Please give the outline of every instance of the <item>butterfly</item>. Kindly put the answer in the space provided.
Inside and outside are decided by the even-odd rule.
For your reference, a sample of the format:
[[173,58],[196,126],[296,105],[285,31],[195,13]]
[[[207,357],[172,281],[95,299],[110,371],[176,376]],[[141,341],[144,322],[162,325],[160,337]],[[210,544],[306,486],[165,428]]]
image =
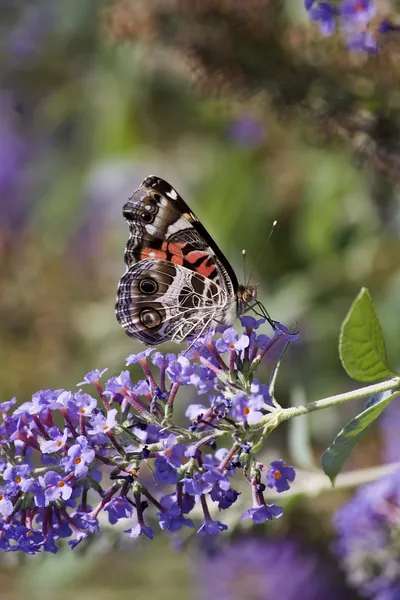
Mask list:
[[129,224],[130,233],[124,255],[126,270],[119,283],[115,310],[117,319],[127,334],[149,345],[155,345],[171,340],[178,342],[198,337],[220,324],[230,325],[252,305],[257,302],[257,287],[239,285],[233,268],[199,220],[175,189],[167,182],[157,176],[148,176],[123,206],[123,215]]

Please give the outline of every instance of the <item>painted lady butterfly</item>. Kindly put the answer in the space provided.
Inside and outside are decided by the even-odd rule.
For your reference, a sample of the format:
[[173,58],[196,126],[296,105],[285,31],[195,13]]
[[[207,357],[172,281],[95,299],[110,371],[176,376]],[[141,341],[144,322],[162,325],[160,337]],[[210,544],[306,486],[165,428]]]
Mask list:
[[127,268],[119,283],[116,304],[116,317],[127,334],[149,345],[155,345],[170,340],[178,342],[197,337],[219,324],[229,325],[250,306],[256,303],[256,287],[239,285],[234,270],[199,220],[172,186],[162,179],[155,176],[148,176],[123,206],[123,214],[129,224],[130,232],[124,257]]

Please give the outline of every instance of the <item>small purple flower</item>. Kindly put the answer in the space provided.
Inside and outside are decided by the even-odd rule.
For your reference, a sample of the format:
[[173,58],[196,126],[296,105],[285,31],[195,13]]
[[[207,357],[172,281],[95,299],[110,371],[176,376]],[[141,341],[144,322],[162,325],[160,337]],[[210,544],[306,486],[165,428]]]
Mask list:
[[159,352],[155,352],[151,357],[151,359],[152,363],[160,369],[164,369],[164,370],[168,367],[171,362],[176,360],[176,354],[170,353],[169,353],[165,355],[163,353]]
[[177,439],[175,435],[171,434],[166,438],[161,441],[164,450],[161,454],[170,465],[178,469],[182,464],[182,458],[185,454],[185,446],[177,443]]
[[282,507],[272,504],[267,505],[263,504],[263,505],[251,508],[245,511],[241,516],[241,520],[251,518],[254,524],[260,524],[268,520],[281,517],[283,513]]
[[53,453],[58,451],[64,448],[67,441],[68,435],[68,431],[67,427],[62,433],[57,427],[51,427],[48,431],[49,436],[52,440],[43,440],[40,444],[40,449],[43,454]]
[[187,493],[193,496],[199,496],[202,494],[208,494],[212,489],[214,485],[218,479],[218,475],[211,470],[201,472],[197,472],[191,477],[184,478],[181,480],[185,485],[185,489]]
[[160,501],[165,510],[157,513],[159,519],[159,523],[162,530],[166,530],[172,532],[180,530],[183,526],[190,527],[194,527],[192,520],[182,517],[182,511],[176,500],[176,494],[163,496]]
[[248,347],[249,343],[249,337],[244,334],[239,337],[239,336],[236,330],[232,328],[227,328],[223,333],[221,338],[217,340],[215,345],[218,352],[223,353],[232,350],[241,351]]
[[7,490],[8,494],[13,495],[17,494],[20,489],[23,489],[23,491],[28,491],[24,489],[24,483],[28,480],[31,473],[31,467],[28,465],[18,465],[14,467],[8,467],[4,470],[3,475],[4,482],[7,484]]
[[169,366],[166,369],[166,373],[172,382],[178,382],[184,384],[190,384],[192,375],[195,373],[195,367],[190,363],[189,359],[184,356],[178,356],[176,360],[170,362]]
[[243,393],[238,393],[233,396],[232,401],[232,415],[235,419],[248,422],[250,425],[258,423],[264,416],[261,411],[264,405],[264,397],[260,394],[251,394],[247,396]]
[[78,512],[73,514],[71,519],[74,529],[75,539],[68,541],[68,545],[73,549],[84,539],[90,535],[94,533],[99,534],[99,524],[97,519],[93,519],[89,513],[82,513]]
[[201,526],[196,533],[199,535],[208,535],[215,536],[219,534],[220,532],[228,529],[228,526],[217,520],[213,520],[208,517]]
[[157,456],[154,462],[155,474],[156,478],[159,482],[169,484],[173,484],[177,483],[178,479],[178,473],[176,469],[162,456]]
[[278,460],[272,462],[267,472],[266,479],[267,486],[272,489],[274,489],[279,493],[289,490],[290,486],[288,482],[293,482],[295,478],[295,472],[294,468],[290,466],[286,466],[284,460]]
[[6,517],[12,514],[14,508],[12,503],[9,499],[8,495],[4,490],[0,490],[0,514],[4,517]]
[[151,393],[149,382],[145,380],[140,380],[132,387],[132,392],[138,396],[145,396]]
[[210,493],[211,500],[218,503],[218,507],[221,511],[221,509],[227,509],[235,503],[240,494],[240,493],[232,488],[226,489],[222,489],[219,485],[215,485]]
[[216,375],[209,369],[207,367],[201,366],[196,373],[191,376],[190,383],[197,388],[198,394],[202,394],[206,393],[215,388],[217,380]]
[[72,399],[68,404],[68,408],[80,416],[86,417],[90,417],[97,406],[97,400],[90,395],[86,393],[79,392],[74,395]]
[[98,383],[103,374],[108,370],[106,367],[103,371],[97,370],[98,369],[89,372],[84,376],[84,380],[81,382],[77,384],[77,387],[82,385]]
[[243,327],[247,329],[248,328],[253,330],[257,330],[260,326],[266,322],[267,321],[263,318],[256,320],[253,316],[247,315],[240,317],[240,321]]
[[306,3],[306,8],[312,21],[317,22],[322,36],[331,36],[335,30],[336,22],[336,17],[338,13],[337,9],[328,2],[319,2],[316,4],[310,1]]
[[83,436],[79,436],[76,440],[77,443],[72,446],[68,449],[68,456],[61,461],[61,465],[66,473],[74,473],[75,477],[80,478],[85,477],[88,472],[88,465],[94,461],[95,457],[95,452],[89,445],[87,438]]
[[132,506],[125,497],[118,496],[113,498],[104,506],[104,510],[108,512],[109,521],[112,526],[119,521],[118,520],[125,518],[131,518],[132,514]]
[[147,348],[147,349],[139,353],[130,355],[126,358],[126,365],[128,366],[132,364],[136,364],[146,359],[150,354],[153,350],[153,348]]
[[2,413],[6,413],[16,404],[17,400],[15,397],[11,399],[11,400],[0,403],[0,412]]
[[28,554],[34,554],[40,551],[41,547],[45,544],[45,539],[41,531],[28,528],[28,527],[20,525],[16,527],[15,532],[15,539],[18,545],[18,549]]
[[55,471],[48,471],[43,477],[39,477],[39,481],[44,491],[45,501],[45,506],[48,506],[50,502],[52,502],[60,498],[64,500],[68,500],[71,496],[73,490],[70,484],[64,479]]
[[106,417],[101,413],[94,414],[91,418],[90,422],[92,429],[88,430],[90,434],[105,434],[110,431],[116,424],[116,418],[117,410],[113,409],[108,411]]
[[261,384],[255,377],[252,382],[250,387],[251,397],[255,399],[257,396],[261,396],[263,400],[263,403],[269,406],[273,407],[272,399],[269,391],[269,387],[265,384]]
[[123,531],[126,533],[130,533],[129,537],[132,538],[136,538],[141,535],[144,535],[150,539],[153,539],[154,534],[154,530],[150,527],[147,526],[142,523],[140,523],[130,529],[126,530]]
[[106,382],[105,386],[105,390],[113,394],[118,394],[123,392],[127,390],[132,390],[132,383],[131,379],[130,372],[126,370],[127,371],[122,371],[118,377],[112,377]]

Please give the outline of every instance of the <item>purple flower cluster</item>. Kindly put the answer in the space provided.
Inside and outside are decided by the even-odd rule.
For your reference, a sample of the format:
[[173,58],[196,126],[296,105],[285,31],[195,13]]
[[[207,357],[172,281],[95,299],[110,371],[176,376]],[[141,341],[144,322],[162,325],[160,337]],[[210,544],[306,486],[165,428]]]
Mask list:
[[389,31],[398,31],[399,28],[386,19],[384,20],[377,18],[377,11],[374,0],[344,0],[340,3],[336,3],[319,0],[305,0],[305,7],[312,21],[318,24],[321,34],[325,36],[332,35],[338,27],[345,40],[347,47],[355,51],[371,53],[376,53],[379,48],[380,35],[387,33]]
[[[104,509],[112,526],[123,518],[128,520],[126,532],[133,538],[142,535],[153,538],[155,522],[164,531],[174,532],[195,525],[189,515],[197,505],[201,508],[203,522],[196,526],[197,534],[214,536],[228,527],[214,517],[214,512],[229,509],[236,501],[240,493],[232,487],[231,477],[241,468],[252,492],[253,504],[241,517],[259,523],[282,516],[282,507],[265,503],[264,492],[267,486],[283,493],[296,476],[294,470],[279,459],[267,467],[256,460],[253,444],[259,442],[263,427],[275,409],[267,386],[254,379],[254,372],[262,359],[273,347],[296,338],[281,326],[277,327],[272,338],[256,332],[262,322],[248,316],[241,319],[244,331],[241,336],[232,328],[221,329],[214,340],[211,332],[180,355],[164,354],[148,349],[127,358],[127,365],[135,364],[143,368],[144,378],[133,383],[128,369],[101,383],[105,371],[92,371],[85,376],[77,392],[61,390],[42,390],[34,394],[31,400],[16,407],[16,399],[0,404],[3,421],[0,427],[0,470],[2,481],[0,488],[0,548],[5,551],[21,551],[33,555],[41,550],[56,552],[58,539],[67,539],[72,548],[90,534],[100,532],[98,516]],[[198,394],[208,396],[208,403],[193,404],[187,409],[188,427],[178,427],[172,419],[174,404],[178,391],[184,386],[192,386]],[[154,495],[145,482],[149,466],[153,472],[158,493]],[[217,447],[217,439],[223,436],[232,438],[231,448]],[[149,505],[155,509],[147,515]]]
[[349,580],[363,596],[377,600],[398,600],[400,596],[400,469],[391,474],[360,488],[351,500],[341,507],[335,517],[335,524],[337,532],[336,550],[341,558]]

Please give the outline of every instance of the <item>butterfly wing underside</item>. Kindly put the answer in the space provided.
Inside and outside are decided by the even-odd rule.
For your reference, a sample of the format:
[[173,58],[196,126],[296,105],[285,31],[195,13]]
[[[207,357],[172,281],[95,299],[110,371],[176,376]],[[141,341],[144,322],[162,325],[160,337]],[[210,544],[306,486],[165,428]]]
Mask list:
[[158,177],[150,176],[140,186],[123,207],[123,213],[129,224],[130,234],[125,253],[126,270],[119,283],[116,304],[116,317],[127,334],[149,345],[155,345],[168,340],[180,341],[200,335],[216,323],[232,323],[236,315],[236,292],[238,285],[233,269],[198,219],[174,188]]

